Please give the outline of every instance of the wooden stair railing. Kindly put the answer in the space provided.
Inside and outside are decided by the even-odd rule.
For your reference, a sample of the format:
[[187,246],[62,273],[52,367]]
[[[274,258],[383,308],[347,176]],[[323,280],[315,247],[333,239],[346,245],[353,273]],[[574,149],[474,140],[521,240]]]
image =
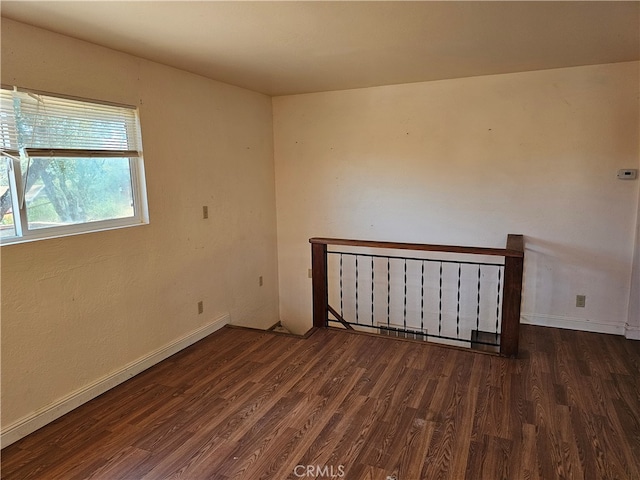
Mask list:
[[[327,258],[328,253],[343,253],[341,252],[328,252],[328,245],[366,248],[371,249],[396,249],[408,251],[434,252],[484,256],[496,256],[504,258],[504,281],[502,289],[501,314],[501,322],[499,336],[499,354],[510,358],[517,356],[518,350],[524,255],[524,235],[508,234],[506,248],[492,248],[389,242],[323,238],[311,238],[312,260],[313,318],[314,327],[327,328],[330,313],[347,328],[360,324],[346,321],[329,303],[328,265]],[[406,301],[406,257],[390,257],[386,256],[382,258],[405,258],[405,303]],[[460,277],[458,272],[458,303],[460,288]],[[482,265],[481,263],[459,261],[454,263],[471,263]],[[481,286],[478,282],[478,296]],[[502,268],[502,263],[494,265]],[[364,255],[363,256],[376,257],[376,255]],[[350,253],[344,253],[348,255],[359,255]],[[498,297],[497,306],[501,302]],[[425,261],[439,261],[423,259]]]

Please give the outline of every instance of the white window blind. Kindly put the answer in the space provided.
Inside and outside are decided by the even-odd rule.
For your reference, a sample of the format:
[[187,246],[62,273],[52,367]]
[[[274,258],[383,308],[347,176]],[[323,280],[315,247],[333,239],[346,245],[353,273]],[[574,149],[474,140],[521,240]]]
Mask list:
[[23,91],[2,89],[0,95],[0,110],[2,149],[8,152],[17,152],[24,148],[30,156],[36,156],[44,152],[49,156],[85,156],[90,155],[130,157],[140,155],[142,150],[138,128],[137,112],[135,108],[93,103]]

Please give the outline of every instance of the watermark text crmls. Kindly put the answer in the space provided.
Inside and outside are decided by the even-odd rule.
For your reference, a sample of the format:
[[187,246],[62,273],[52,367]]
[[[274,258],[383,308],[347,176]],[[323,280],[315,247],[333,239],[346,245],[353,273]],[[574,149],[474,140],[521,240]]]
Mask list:
[[344,465],[297,465],[294,469],[294,476],[301,478],[307,477],[314,478],[343,478],[345,475],[345,469]]

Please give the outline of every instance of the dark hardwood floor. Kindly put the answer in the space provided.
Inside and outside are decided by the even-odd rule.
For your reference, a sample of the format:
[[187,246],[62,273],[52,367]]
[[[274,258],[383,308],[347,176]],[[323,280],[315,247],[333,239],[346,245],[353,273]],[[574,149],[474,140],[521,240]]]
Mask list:
[[432,345],[334,330],[320,330],[307,339],[227,327],[79,408],[2,451],[2,479],[14,479],[266,479],[327,478],[400,480],[435,479],[640,479],[640,343],[620,337],[522,325],[520,359],[514,360]]

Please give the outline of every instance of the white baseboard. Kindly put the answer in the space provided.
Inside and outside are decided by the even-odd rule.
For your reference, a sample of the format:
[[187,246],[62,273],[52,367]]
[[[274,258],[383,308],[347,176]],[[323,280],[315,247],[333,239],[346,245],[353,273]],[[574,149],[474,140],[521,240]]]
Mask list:
[[42,408],[20,419],[4,428],[0,434],[0,445],[4,448],[94,398],[187,347],[213,333],[229,323],[229,315],[225,314],[212,322],[126,365],[122,368],[89,384]]
[[627,339],[634,340],[640,340],[640,327],[635,327],[628,325],[626,325],[625,330],[625,336]]
[[590,321],[582,318],[558,316],[528,313],[522,313],[521,318],[521,323],[542,326],[546,326],[574,330],[620,335],[625,335],[625,324],[607,324]]

